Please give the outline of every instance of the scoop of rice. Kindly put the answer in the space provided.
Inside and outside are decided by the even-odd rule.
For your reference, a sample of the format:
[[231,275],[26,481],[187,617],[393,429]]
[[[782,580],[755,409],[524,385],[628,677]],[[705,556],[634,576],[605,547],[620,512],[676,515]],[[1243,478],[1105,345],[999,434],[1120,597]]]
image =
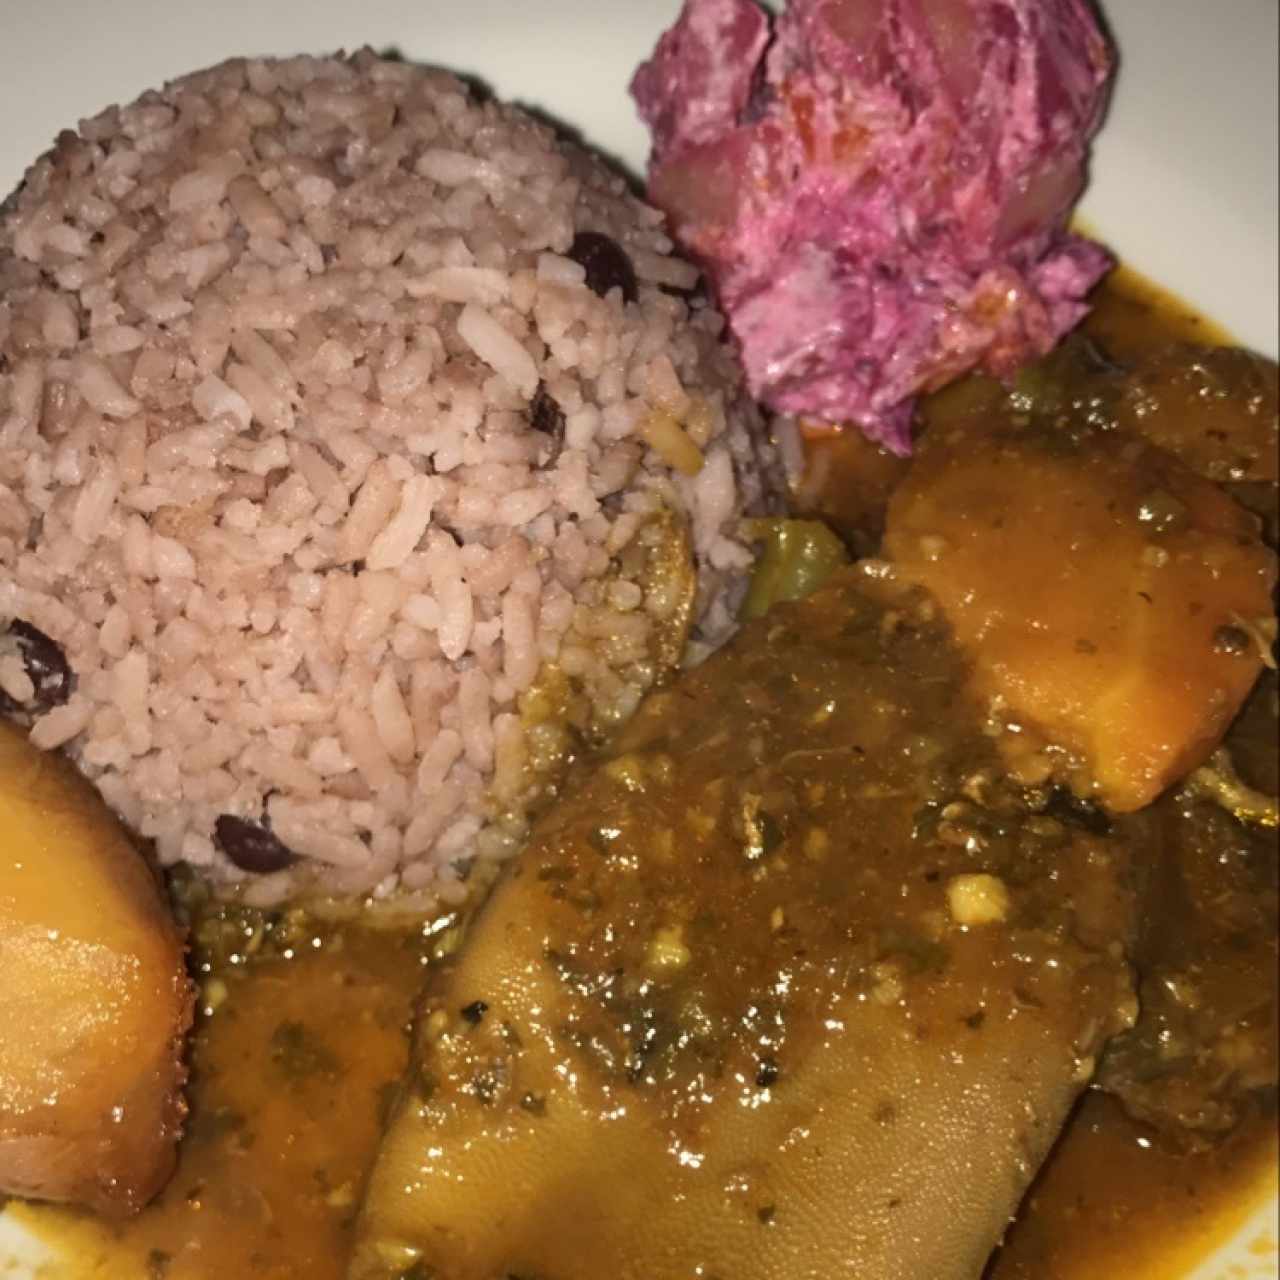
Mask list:
[[769,507],[777,485],[773,452],[721,340],[722,319],[696,296],[697,271],[673,255],[659,215],[632,197],[619,177],[517,109],[478,99],[455,77],[362,52],[350,58],[226,62],[87,121],[35,164],[0,222],[0,631],[0,700],[45,748],[63,747],[165,863],[188,862],[216,884],[262,903],[296,895],[419,892],[451,900],[475,859],[505,857],[583,739],[622,719],[672,664],[727,637],[751,557],[739,517]]

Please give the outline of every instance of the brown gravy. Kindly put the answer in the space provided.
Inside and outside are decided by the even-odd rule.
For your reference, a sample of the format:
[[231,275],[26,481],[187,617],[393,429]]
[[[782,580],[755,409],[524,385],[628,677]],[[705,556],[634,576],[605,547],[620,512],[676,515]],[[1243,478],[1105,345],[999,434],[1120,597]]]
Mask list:
[[[258,960],[221,1009],[203,1022],[195,1047],[195,1114],[177,1175],[160,1200],[119,1229],[72,1211],[24,1206],[17,1212],[76,1261],[71,1273],[86,1280],[294,1280],[341,1280],[355,1200],[376,1143],[383,1090],[407,1059],[406,1023],[413,994],[421,983],[423,946],[398,935],[351,931],[316,949],[305,943],[292,956]],[[1262,1110],[1222,1145],[1205,1153],[1182,1156],[1157,1146],[1107,1098],[1092,1095],[1085,1102],[1036,1184],[988,1280],[1095,1280],[1107,1274],[1141,1280],[1177,1280],[1235,1230],[1275,1187],[1275,1114]],[[281,1025],[293,1021],[313,1031],[319,1068],[290,1080],[279,1059]]]
[[1178,1154],[1155,1144],[1107,1095],[1089,1094],[1035,1184],[986,1280],[1096,1280],[1107,1275],[1135,1280],[1180,1280],[1241,1226],[1276,1187],[1275,1110],[1260,1108],[1253,1118],[1215,1148],[1192,1155]]
[[[230,965],[205,996],[214,1009],[202,1018],[193,1046],[192,1117],[177,1175],[158,1201],[131,1222],[115,1227],[71,1211],[31,1206],[9,1209],[73,1259],[61,1273],[91,1280],[340,1280],[349,1246],[351,1221],[378,1137],[387,1088],[407,1061],[409,1017],[433,938],[417,933],[301,928]],[[1038,1180],[988,1280],[1081,1280],[1121,1275],[1139,1280],[1175,1280],[1228,1237],[1275,1188],[1275,1105],[1257,1107],[1248,1122],[1210,1152],[1186,1155],[1164,1150],[1105,1097],[1088,1096]],[[1124,274],[1101,290],[1089,330],[1117,354],[1171,338],[1220,341],[1220,333],[1142,282]]]
[[303,935],[271,956],[257,956],[225,978],[229,993],[216,1010],[203,1015],[192,1046],[191,1119],[174,1178],[160,1197],[137,1218],[116,1227],[76,1211],[28,1206],[17,1212],[73,1260],[64,1275],[100,1280],[338,1280],[343,1274],[352,1216],[379,1136],[384,1089],[402,1074],[408,1058],[407,1029],[413,998],[422,981],[421,938],[355,929]]

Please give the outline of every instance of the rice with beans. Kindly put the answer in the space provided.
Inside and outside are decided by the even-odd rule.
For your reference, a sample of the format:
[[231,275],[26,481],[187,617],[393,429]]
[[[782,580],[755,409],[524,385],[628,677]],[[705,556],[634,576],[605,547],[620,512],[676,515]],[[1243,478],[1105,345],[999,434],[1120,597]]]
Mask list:
[[504,858],[580,743],[627,716],[647,688],[684,656],[725,640],[752,556],[738,529],[742,513],[768,510],[778,486],[773,450],[721,341],[721,317],[697,295],[697,271],[673,255],[658,215],[629,195],[621,179],[517,109],[478,99],[454,77],[362,52],[350,58],[234,61],[185,78],[63,133],[6,206],[0,226],[0,700],[42,748],[63,748],[165,863],[187,862],[220,888],[263,904],[297,895],[410,892],[454,900],[474,859]]

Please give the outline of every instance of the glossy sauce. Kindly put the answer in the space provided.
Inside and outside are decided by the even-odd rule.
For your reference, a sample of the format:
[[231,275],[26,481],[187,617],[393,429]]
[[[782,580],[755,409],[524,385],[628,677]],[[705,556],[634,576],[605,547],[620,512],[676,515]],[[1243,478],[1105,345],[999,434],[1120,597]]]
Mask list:
[[985,1280],[1100,1280],[1104,1277],[1127,1277],[1133,1280],[1181,1280],[1218,1245],[1230,1237],[1276,1188],[1275,1108],[1259,1108],[1250,1121],[1215,1148],[1190,1156],[1161,1147],[1108,1096],[1092,1093],[1085,1098],[1054,1153],[1042,1171]]
[[[292,931],[228,966],[206,989],[206,1004],[218,1006],[202,1018],[193,1046],[192,1116],[177,1175],[157,1203],[120,1229],[71,1211],[23,1206],[11,1209],[76,1260],[62,1274],[88,1280],[293,1280],[341,1280],[348,1251],[352,1218],[376,1143],[390,1088],[408,1060],[407,1028],[432,942],[421,930],[397,933],[350,928]],[[1214,1150],[1186,1156],[1165,1150],[1106,1098],[1091,1095],[1059,1143],[988,1275],[990,1280],[1091,1280],[1107,1276],[1173,1280],[1227,1237],[1274,1186],[1275,1108],[1259,1105],[1247,1123]],[[1170,337],[1210,342],[1222,336],[1131,278],[1104,288],[1089,328],[1117,355]]]
[[422,982],[424,946],[421,935],[354,929],[308,933],[224,971],[227,994],[214,1012],[203,1014],[192,1048],[191,1116],[176,1175],[156,1202],[118,1229],[80,1212],[28,1205],[15,1211],[75,1260],[62,1275],[85,1280],[336,1280],[343,1275],[351,1222],[379,1134],[388,1091],[406,1067],[412,999]]
[[[195,1044],[195,1112],[176,1177],[159,1201],[117,1232],[87,1215],[33,1206],[12,1209],[76,1260],[70,1275],[88,1280],[294,1280],[342,1280],[355,1199],[374,1150],[386,1083],[399,1074],[407,1058],[406,1022],[423,973],[419,940],[357,931],[335,946],[300,948],[292,959],[268,958],[254,963],[220,1011],[205,1019]],[[1263,1111],[1219,1148],[1189,1157],[1160,1149],[1106,1097],[1088,1098],[1033,1189],[988,1280],[1089,1280],[1122,1275],[1137,1280],[1175,1280],[1231,1233],[1274,1186],[1274,1112]],[[272,1060],[272,1041],[282,1021],[301,1020],[336,1057],[341,1074],[289,1083]]]

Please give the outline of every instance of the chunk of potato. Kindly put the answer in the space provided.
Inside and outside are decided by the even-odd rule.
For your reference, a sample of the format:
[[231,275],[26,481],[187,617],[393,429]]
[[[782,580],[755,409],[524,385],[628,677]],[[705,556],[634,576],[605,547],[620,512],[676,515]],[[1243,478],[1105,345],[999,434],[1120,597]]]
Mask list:
[[19,731],[0,721],[0,994],[0,1190],[11,1194],[79,1203],[110,1215],[134,1212],[156,1193],[172,1173],[184,1109],[181,1042],[191,1020],[192,988],[183,964],[183,945],[156,880],[112,813],[66,761],[33,748]]
[[973,661],[977,688],[1011,719],[1038,731],[1074,756],[1072,784],[1116,811],[1137,810],[1209,755],[1258,676],[1276,572],[1275,556],[1258,540],[1256,519],[1173,456],[1120,433],[1072,433],[1052,428],[988,428],[969,423],[932,434],[890,505],[884,549],[906,577],[933,592]]

